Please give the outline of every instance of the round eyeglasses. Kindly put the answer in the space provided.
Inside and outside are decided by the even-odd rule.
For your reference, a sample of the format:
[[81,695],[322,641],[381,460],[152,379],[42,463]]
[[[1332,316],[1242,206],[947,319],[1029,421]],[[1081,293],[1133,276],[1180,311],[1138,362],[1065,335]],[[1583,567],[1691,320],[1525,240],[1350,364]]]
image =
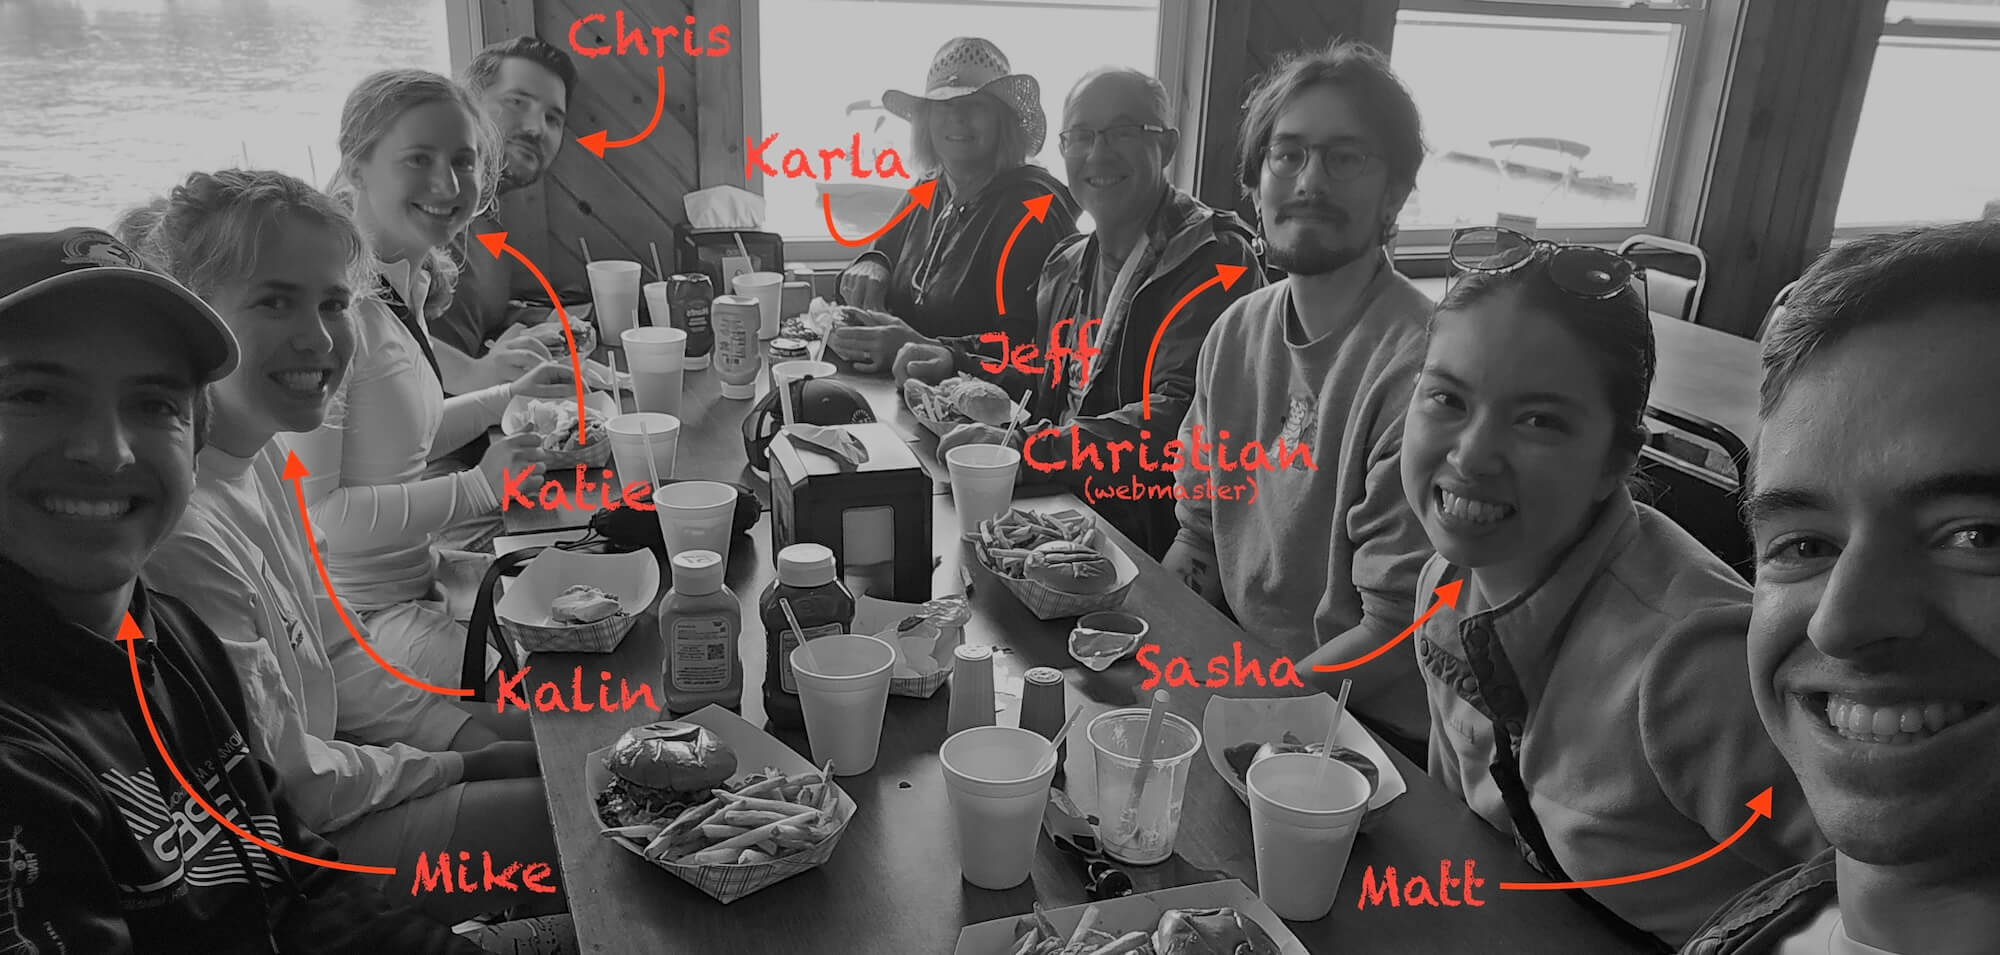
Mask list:
[[1312,157],[1317,154],[1325,175],[1335,181],[1351,181],[1368,173],[1380,159],[1372,153],[1352,143],[1336,143],[1316,146],[1290,141],[1279,141],[1266,146],[1263,152],[1264,166],[1271,174],[1280,178],[1291,179],[1303,174]]

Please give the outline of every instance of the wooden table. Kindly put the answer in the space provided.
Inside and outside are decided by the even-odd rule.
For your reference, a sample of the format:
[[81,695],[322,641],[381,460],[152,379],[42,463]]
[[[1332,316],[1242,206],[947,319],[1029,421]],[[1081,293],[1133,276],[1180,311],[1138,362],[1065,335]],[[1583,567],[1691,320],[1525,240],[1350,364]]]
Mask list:
[[[1758,391],[1761,380],[1760,345],[1755,341],[1655,312],[1651,314],[1657,355],[1657,366],[1649,404],[1669,422],[1714,441],[1733,456],[1742,453],[1754,439],[1757,427]],[[1414,283],[1435,300],[1444,295],[1448,279],[1419,279]]]
[[[1029,912],[1035,900],[1053,908],[1085,901],[1081,880],[1068,859],[1043,838],[1029,883],[1008,891],[982,891],[962,881],[952,845],[951,821],[938,759],[950,696],[948,687],[929,700],[890,698],[877,766],[869,773],[840,780],[860,808],[827,865],[725,906],[600,837],[592,797],[581,782],[584,759],[628,728],[660,717],[655,712],[536,712],[532,718],[561,856],[561,873],[584,951],[596,953],[841,952],[949,953],[962,925]],[[1628,952],[1570,900],[1553,893],[1499,892],[1501,880],[1539,881],[1510,844],[1416,767],[1390,751],[1409,787],[1357,841],[1339,900],[1329,918],[1292,926],[1313,952],[1367,953]],[[1089,715],[1137,703],[1146,671],[1129,659],[1101,673],[1091,673],[1066,655],[1067,621],[1040,622],[973,561],[969,641],[997,646],[996,683],[1003,694],[1018,693],[1021,673],[1038,664],[1063,669],[1071,704],[1085,703]],[[1199,754],[1187,783],[1176,856],[1164,864],[1131,871],[1140,891],[1231,877],[1256,885],[1247,810]],[[1106,531],[1142,569],[1124,607],[1148,618],[1162,659],[1181,654],[1200,663],[1237,640],[1268,663],[1276,657],[1107,526]],[[535,655],[525,687],[553,684],[567,696],[580,667],[593,699],[598,674],[658,685],[662,650],[654,621],[642,619],[616,652],[606,655]],[[1442,860],[1461,873],[1468,858],[1484,882],[1481,908],[1356,908],[1363,872],[1370,866],[1436,879]],[[738,596],[751,604],[773,576],[768,513],[751,535],[732,544],[728,581]],[[962,562],[949,497],[932,498],[939,556],[933,592],[957,592]],[[746,679],[743,715],[762,725],[763,632],[751,621],[743,638]],[[1076,732],[1066,762],[1067,788],[1087,812],[1094,809],[1092,757]],[[1209,689],[1175,689],[1172,710],[1199,725]],[[1071,497],[1023,498],[1030,506],[1081,506]],[[1250,696],[1301,692],[1251,686],[1228,694]],[[802,733],[778,735],[801,753],[810,753]]]

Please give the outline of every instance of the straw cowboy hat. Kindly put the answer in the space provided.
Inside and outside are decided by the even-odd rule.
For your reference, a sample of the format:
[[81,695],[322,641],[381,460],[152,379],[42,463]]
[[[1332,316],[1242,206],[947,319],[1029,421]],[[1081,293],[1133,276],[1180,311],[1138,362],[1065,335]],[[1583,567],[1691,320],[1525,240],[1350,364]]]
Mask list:
[[912,120],[920,102],[940,102],[982,92],[993,95],[1011,108],[1028,139],[1030,156],[1040,152],[1045,142],[1047,124],[1040,100],[1038,83],[1033,77],[1011,73],[1008,59],[994,44],[985,39],[961,37],[948,41],[936,54],[928,71],[924,94],[917,95],[898,90],[886,91],[882,97],[883,108],[906,120]]

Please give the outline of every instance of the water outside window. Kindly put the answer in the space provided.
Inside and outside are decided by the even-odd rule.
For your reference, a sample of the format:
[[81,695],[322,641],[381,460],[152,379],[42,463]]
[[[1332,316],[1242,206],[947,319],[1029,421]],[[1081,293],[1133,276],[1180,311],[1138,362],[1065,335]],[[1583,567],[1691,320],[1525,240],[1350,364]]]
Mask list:
[[1640,226],[1646,221],[1674,82],[1679,27],[1670,25],[1406,12],[1399,14],[1392,58],[1396,69],[1417,100],[1431,151],[1399,223],[1404,230],[1493,224],[1499,214],[1536,217],[1539,226]]
[[358,80],[377,69],[403,66],[450,72],[444,0],[8,0],[0,5],[0,202],[9,232],[81,225],[108,226],[119,211],[168,190],[189,172],[245,165],[279,169],[323,185],[334,169],[339,115],[345,96]]

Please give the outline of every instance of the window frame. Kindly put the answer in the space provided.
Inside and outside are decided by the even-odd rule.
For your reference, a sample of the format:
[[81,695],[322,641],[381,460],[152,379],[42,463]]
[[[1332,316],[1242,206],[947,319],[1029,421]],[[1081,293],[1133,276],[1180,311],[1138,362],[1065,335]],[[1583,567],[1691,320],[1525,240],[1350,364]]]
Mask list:
[[[1903,16],[1890,21],[1886,13],[1876,47],[1878,55],[1884,43],[1902,39],[1935,40],[1993,44],[1995,55],[2000,55],[2000,17],[1974,20]],[[1870,235],[1936,224],[1934,220],[1903,220],[1899,221],[1855,224],[1843,226],[1835,224],[1832,230],[1831,243],[1838,244]],[[1837,222],[1839,211],[1837,198],[1829,218]],[[1875,60],[1871,62],[1868,83],[1872,85]],[[1846,147],[1851,155],[1855,140],[1851,138]],[[1854,137],[1858,139],[1858,126]]]
[[[1679,27],[1673,58],[1673,74],[1663,127],[1655,147],[1654,174],[1642,223],[1627,225],[1591,226],[1537,226],[1538,237],[1568,242],[1613,245],[1636,233],[1667,235],[1683,196],[1686,170],[1681,167],[1690,155],[1683,145],[1691,134],[1712,138],[1715,131],[1694,129],[1700,106],[1696,100],[1703,63],[1726,62],[1727,57],[1704,56],[1704,19],[1712,13],[1710,0],[1687,0],[1675,5],[1649,6],[1641,0],[1629,5],[1555,0],[1401,0],[1398,16],[1406,12],[1543,20],[1554,19],[1625,23],[1667,24]],[[1402,229],[1397,241],[1398,256],[1442,257],[1449,242],[1451,228]]]
[[[1207,52],[1209,15],[1215,0],[1158,0],[1159,26],[1155,40],[1156,74],[1174,101],[1182,146],[1170,174],[1174,182],[1185,190],[1194,188],[1194,154],[1201,140],[1203,115],[1199,107],[1199,96],[1189,94],[1190,84],[1205,80],[1208,57],[1191,58],[1190,54]],[[841,245],[828,236],[807,239],[785,238],[787,266],[811,268],[846,265],[859,250]],[[742,75],[744,130],[763,130],[761,60],[756,51],[757,44],[738,45]],[[958,5],[1041,6],[1061,8],[1079,5],[1111,7],[1136,7],[1146,5],[1139,0],[1048,0],[1044,3],[999,0],[948,0]],[[742,0],[742,29],[745,36],[764,36],[761,0]],[[747,183],[730,183],[762,196],[765,179],[760,173]],[[878,0],[886,4],[937,2],[933,0]],[[1051,126],[1059,125],[1060,117],[1051,117]]]

